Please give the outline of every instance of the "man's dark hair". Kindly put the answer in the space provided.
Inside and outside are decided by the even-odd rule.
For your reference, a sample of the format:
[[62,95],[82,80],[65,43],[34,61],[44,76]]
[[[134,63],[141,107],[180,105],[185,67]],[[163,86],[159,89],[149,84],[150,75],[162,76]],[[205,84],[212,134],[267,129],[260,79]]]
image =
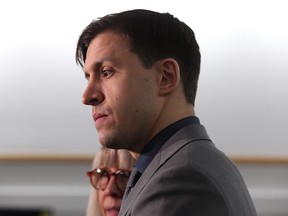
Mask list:
[[181,80],[183,84],[186,100],[190,103],[194,105],[196,96],[197,86],[200,70],[200,65],[201,57],[199,49],[194,33],[191,28],[169,13],[160,13],[147,10],[137,9],[108,15],[93,21],[84,29],[78,40],[76,51],[76,62],[83,67],[86,59],[86,55],[89,44],[98,34],[108,31],[112,31],[124,36],[128,41],[131,51],[137,55],[142,62],[145,68],[150,68],[158,60],[166,58],[174,58],[178,63],[180,68]]

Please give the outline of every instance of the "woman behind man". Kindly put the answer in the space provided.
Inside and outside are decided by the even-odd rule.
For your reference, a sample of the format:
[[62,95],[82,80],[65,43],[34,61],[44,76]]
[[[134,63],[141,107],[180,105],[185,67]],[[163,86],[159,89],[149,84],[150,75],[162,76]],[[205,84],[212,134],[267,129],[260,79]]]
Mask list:
[[86,173],[90,178],[90,180],[92,187],[88,203],[87,211],[86,216],[117,216],[119,212],[122,200],[123,195],[132,169],[134,165],[135,160],[134,159],[127,150],[116,150],[103,147],[96,153],[93,163],[92,170]]

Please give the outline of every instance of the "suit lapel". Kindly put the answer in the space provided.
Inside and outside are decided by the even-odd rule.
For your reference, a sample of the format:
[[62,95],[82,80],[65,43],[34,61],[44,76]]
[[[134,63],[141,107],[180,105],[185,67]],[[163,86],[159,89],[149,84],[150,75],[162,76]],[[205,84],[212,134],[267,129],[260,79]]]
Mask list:
[[185,127],[172,136],[163,146],[153,159],[140,178],[125,202],[122,204],[119,216],[123,216],[126,215],[129,209],[133,204],[139,195],[142,190],[159,168],[163,164],[171,157],[181,148],[186,145],[196,140],[210,140],[207,133],[205,129],[202,125],[196,125],[192,124]]

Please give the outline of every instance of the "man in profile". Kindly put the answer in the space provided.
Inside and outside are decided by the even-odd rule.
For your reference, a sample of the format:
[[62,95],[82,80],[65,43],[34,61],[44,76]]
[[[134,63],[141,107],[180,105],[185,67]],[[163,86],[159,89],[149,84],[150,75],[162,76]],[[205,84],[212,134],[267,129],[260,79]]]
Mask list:
[[187,25],[168,13],[160,13],[147,10],[132,10],[105,16],[90,23],[83,31],[79,38],[76,53],[76,60],[83,68],[88,83],[82,99],[84,104],[92,106],[92,114],[101,144],[109,148],[129,150],[136,160],[136,166],[130,177],[121,208],[120,215],[150,216],[212,216],[255,216],[256,212],[251,198],[241,174],[233,163],[213,144],[200,120],[196,117],[194,107],[200,68],[200,52],[194,33]]

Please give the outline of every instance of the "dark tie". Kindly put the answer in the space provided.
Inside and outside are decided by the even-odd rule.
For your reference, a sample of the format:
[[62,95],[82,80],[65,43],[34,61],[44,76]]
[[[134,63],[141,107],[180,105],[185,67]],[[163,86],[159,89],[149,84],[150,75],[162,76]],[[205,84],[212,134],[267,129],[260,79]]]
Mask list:
[[126,200],[128,196],[138,180],[141,176],[141,172],[139,172],[136,168],[135,166],[132,171],[128,182],[126,188],[125,192],[123,196],[123,199]]

